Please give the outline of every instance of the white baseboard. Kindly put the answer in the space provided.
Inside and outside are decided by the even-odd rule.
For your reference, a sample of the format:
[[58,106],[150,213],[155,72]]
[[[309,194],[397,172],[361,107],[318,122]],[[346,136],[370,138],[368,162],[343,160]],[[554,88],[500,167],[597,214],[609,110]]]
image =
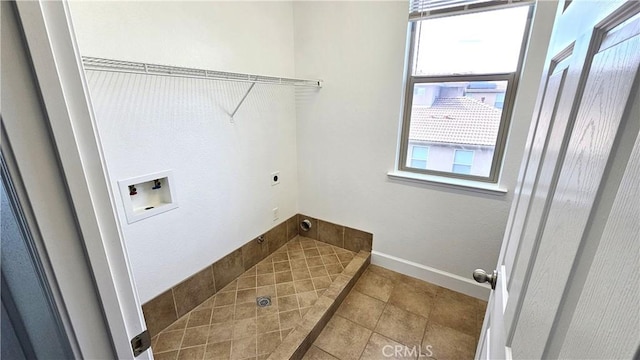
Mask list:
[[449,289],[458,292],[483,300],[488,301],[491,289],[489,287],[478,283],[471,279],[471,273],[468,279],[463,277],[403,259],[376,251],[372,251],[371,256],[371,263],[405,275],[417,278]]

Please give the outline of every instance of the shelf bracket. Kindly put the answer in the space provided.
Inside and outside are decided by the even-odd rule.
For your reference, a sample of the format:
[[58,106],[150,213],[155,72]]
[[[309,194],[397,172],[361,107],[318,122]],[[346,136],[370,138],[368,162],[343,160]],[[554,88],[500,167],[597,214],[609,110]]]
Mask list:
[[251,83],[251,84],[246,92],[242,98],[239,102],[234,110],[230,115],[231,121],[232,123],[234,120],[234,116],[237,112],[247,97],[254,87],[256,83],[255,82]]

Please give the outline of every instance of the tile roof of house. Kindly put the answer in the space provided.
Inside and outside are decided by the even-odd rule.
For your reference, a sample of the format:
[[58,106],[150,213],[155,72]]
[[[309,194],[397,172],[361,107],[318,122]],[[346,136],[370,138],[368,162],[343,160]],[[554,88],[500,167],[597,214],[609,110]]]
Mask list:
[[418,141],[495,146],[501,117],[501,110],[492,107],[477,100],[467,97],[455,97],[451,98],[437,98],[431,106],[413,106],[411,120],[409,139]]

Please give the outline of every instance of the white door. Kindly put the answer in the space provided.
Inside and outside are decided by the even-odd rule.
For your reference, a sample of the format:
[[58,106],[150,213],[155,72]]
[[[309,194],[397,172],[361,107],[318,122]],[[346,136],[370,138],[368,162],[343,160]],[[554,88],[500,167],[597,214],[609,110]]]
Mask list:
[[559,6],[549,50],[544,85],[539,93],[538,112],[533,121],[499,260],[496,268],[497,278],[489,303],[476,355],[480,359],[525,358],[631,358],[640,345],[640,193],[638,185],[640,170],[640,90],[640,1],[567,1]]
[[[47,277],[58,292],[56,302],[76,357],[90,359],[133,359],[131,339],[145,330],[145,325],[109,192],[107,178],[93,118],[85,89],[80,57],[76,47],[67,4],[63,2],[2,2],[2,42],[1,61],[2,87],[2,155],[8,164],[7,172],[18,190],[19,204],[31,214],[29,230],[40,237],[42,245],[38,255],[48,259],[51,267]],[[153,358],[149,350],[139,355],[138,359]]]

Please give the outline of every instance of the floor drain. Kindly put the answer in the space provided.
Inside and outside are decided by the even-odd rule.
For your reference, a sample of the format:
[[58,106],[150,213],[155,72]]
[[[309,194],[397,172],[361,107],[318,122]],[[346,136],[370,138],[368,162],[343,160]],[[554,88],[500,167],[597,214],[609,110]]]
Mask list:
[[271,305],[271,298],[266,296],[261,296],[256,299],[257,305],[259,307],[266,307]]

